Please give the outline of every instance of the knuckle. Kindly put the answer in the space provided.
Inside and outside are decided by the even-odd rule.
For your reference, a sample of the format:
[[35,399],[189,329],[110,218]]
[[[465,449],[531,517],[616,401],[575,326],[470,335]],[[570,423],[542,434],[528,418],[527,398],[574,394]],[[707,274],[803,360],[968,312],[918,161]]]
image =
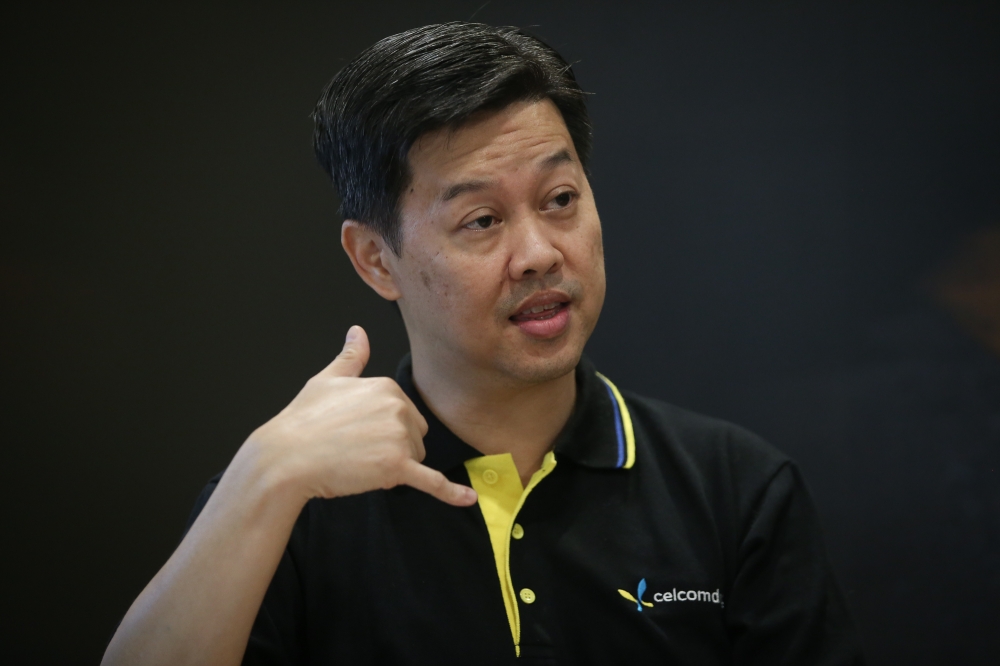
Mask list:
[[431,489],[436,493],[442,493],[447,487],[449,483],[446,477],[439,472],[431,476],[429,484]]
[[390,476],[396,476],[401,473],[402,469],[407,458],[403,451],[396,447],[386,447],[378,459],[378,463],[382,470]]
[[360,378],[358,381],[360,386],[366,393],[371,394],[372,399],[377,399],[382,393],[379,387],[380,382],[380,378],[369,377],[365,378]]
[[379,439],[391,443],[394,447],[398,447],[402,442],[408,438],[408,431],[404,423],[398,419],[390,412],[386,418],[380,419],[378,426],[377,425]]
[[390,456],[385,458],[381,461],[380,476],[382,488],[386,489],[394,487],[400,484],[402,480],[402,470],[397,460]]
[[401,444],[407,443],[409,439],[409,431],[402,422],[395,421],[390,428],[390,436],[392,441]]
[[390,403],[394,416],[401,419],[407,416],[409,410],[409,406],[402,398],[394,397]]
[[380,392],[387,393],[395,393],[394,389],[396,385],[395,381],[387,377],[375,377],[370,379],[374,388]]

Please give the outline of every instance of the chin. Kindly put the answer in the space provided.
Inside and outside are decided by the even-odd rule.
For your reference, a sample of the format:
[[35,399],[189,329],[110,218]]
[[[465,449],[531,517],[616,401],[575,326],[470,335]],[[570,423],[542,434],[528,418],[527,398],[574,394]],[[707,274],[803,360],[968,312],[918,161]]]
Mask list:
[[533,349],[525,350],[505,350],[495,358],[495,368],[518,384],[540,384],[560,378],[573,371],[579,362],[585,341],[566,340],[559,344],[551,344],[559,341],[546,342]]

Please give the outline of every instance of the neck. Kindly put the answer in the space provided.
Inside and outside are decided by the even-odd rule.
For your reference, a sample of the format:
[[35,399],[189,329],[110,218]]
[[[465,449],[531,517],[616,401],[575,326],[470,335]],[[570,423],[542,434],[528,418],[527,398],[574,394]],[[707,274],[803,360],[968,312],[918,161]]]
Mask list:
[[413,382],[425,403],[450,431],[484,455],[510,453],[524,485],[539,468],[545,455],[552,447],[556,438],[572,412],[576,396],[575,372],[571,371],[560,377],[545,382],[520,384],[497,376],[495,372],[456,367],[451,364],[434,362],[413,354]]

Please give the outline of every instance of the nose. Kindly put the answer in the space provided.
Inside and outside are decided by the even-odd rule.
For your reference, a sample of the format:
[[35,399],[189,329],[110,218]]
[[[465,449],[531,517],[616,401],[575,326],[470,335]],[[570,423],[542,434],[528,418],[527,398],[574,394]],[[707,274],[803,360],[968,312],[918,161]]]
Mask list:
[[548,228],[545,221],[531,217],[520,221],[513,230],[513,244],[509,266],[510,279],[519,280],[532,277],[540,277],[560,270],[564,262],[564,255],[553,242],[554,230]]

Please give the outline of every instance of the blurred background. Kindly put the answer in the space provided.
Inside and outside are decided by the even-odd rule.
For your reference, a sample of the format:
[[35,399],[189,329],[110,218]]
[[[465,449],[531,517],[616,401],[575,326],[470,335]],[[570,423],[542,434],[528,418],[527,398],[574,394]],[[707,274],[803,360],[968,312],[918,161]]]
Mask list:
[[396,312],[361,285],[339,247],[338,204],[312,154],[310,112],[322,86],[347,60],[381,37],[418,25],[458,19],[529,27],[570,59],[590,98],[596,134],[592,179],[605,230],[609,289],[605,311],[587,353],[620,386],[746,425],[795,458],[806,472],[824,520],[829,550],[873,664],[1000,664],[1000,59],[1000,13],[997,2],[713,2],[371,1],[358,3],[24,3],[3,13],[2,233],[0,240],[0,479],[3,654],[11,664],[94,664],[131,601],[174,549],[197,493],[255,427],[277,412],[339,350],[348,325],[364,324],[374,345],[369,374],[391,374],[407,343]]

